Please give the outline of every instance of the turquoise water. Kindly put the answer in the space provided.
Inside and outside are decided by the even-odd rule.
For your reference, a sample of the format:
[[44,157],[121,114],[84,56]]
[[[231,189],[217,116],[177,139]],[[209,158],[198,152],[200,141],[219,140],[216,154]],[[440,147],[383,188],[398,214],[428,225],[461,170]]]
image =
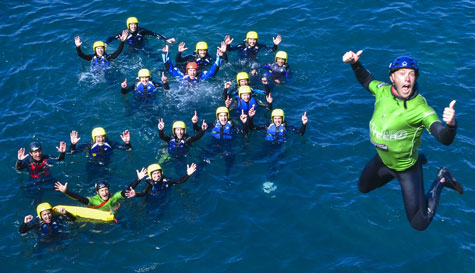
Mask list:
[[[151,272],[420,272],[472,272],[475,265],[475,216],[472,177],[474,173],[474,95],[475,1],[420,1],[412,3],[385,1],[195,1],[136,1],[127,4],[98,1],[28,1],[20,3],[5,3],[1,15],[0,103],[2,110],[0,121],[0,171],[3,175],[3,189],[0,193],[1,227],[0,244],[2,269],[6,272],[78,272],[82,271]],[[118,215],[119,224],[74,223],[68,227],[64,240],[47,244],[39,243],[32,232],[23,237],[17,231],[25,215],[34,214],[37,202],[24,187],[28,182],[28,175],[14,169],[18,149],[35,140],[41,141],[45,154],[55,154],[59,140],[69,141],[70,130],[78,130],[83,143],[89,140],[91,128],[105,126],[111,139],[119,141],[122,130],[130,129],[134,151],[127,153],[117,150],[109,167],[112,190],[120,190],[135,178],[135,170],[159,160],[167,145],[157,137],[157,118],[164,117],[168,133],[173,120],[182,119],[191,127],[190,119],[195,108],[201,117],[212,122],[225,80],[233,80],[238,69],[233,61],[223,66],[217,77],[191,90],[183,88],[170,76],[171,90],[144,104],[119,93],[120,84],[126,76],[132,83],[139,68],[148,67],[156,76],[164,69],[161,62],[144,54],[120,55],[106,75],[90,73],[88,63],[76,55],[73,37],[80,34],[85,52],[90,52],[94,41],[104,39],[123,30],[127,16],[137,16],[143,27],[187,43],[190,53],[196,41],[205,40],[213,47],[228,33],[239,42],[249,30],[258,31],[261,42],[270,45],[274,36],[280,34],[283,38],[280,49],[287,50],[294,77],[286,86],[276,86],[273,92],[275,106],[285,109],[288,123],[298,126],[301,114],[306,110],[310,120],[305,136],[292,135],[282,147],[274,149],[265,144],[263,133],[253,132],[248,140],[236,138],[233,149],[236,159],[229,178],[224,176],[225,166],[222,155],[212,156],[197,175],[184,184],[175,186],[161,203],[137,198],[124,201]],[[435,219],[426,231],[419,232],[411,228],[406,217],[397,180],[365,196],[358,191],[357,180],[364,165],[376,153],[368,138],[368,123],[372,113],[373,98],[357,82],[349,66],[341,62],[341,55],[349,50],[364,49],[361,61],[378,79],[387,80],[387,65],[396,56],[406,54],[416,58],[421,68],[419,83],[421,92],[440,115],[451,100],[455,99],[459,129],[454,143],[447,148],[425,133],[422,149],[430,161],[424,168],[426,189],[440,166],[447,166],[466,188],[463,196],[444,190]],[[87,161],[84,154],[67,155],[65,162],[51,167],[55,177],[86,197],[93,194],[85,167]],[[206,134],[193,148],[187,163],[198,162],[211,140]],[[80,204],[50,189],[43,194],[43,200],[55,204]],[[173,160],[162,164],[166,176],[175,178],[184,174],[185,169],[176,169]],[[148,39],[148,46],[158,51],[163,45],[160,40]],[[274,56],[262,54],[258,62],[270,62]],[[113,42],[107,51],[113,52],[119,43]],[[258,123],[265,123],[264,113],[260,113]],[[237,54],[231,52],[230,59],[235,62]],[[172,57],[176,52],[176,43],[172,48]]]

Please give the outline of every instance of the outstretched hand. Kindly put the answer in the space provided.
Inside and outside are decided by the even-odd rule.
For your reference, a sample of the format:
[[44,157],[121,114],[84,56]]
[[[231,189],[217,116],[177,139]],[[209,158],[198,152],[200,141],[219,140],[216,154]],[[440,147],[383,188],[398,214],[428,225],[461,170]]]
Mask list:
[[157,126],[160,131],[162,131],[164,128],[165,124],[163,120],[163,118],[161,118],[158,120],[158,124]]
[[190,176],[196,171],[197,167],[198,166],[194,163],[193,163],[190,165],[187,164],[187,175]]
[[249,118],[253,118],[251,117],[255,116],[256,112],[255,106],[254,104],[248,112]]
[[281,43],[282,39],[280,35],[275,36],[277,37],[273,37],[273,42],[275,45],[279,45]]
[[188,49],[188,48],[185,47],[186,44],[183,42],[181,42],[178,47],[178,52],[181,53]]
[[131,187],[129,187],[129,189],[125,191],[125,196],[128,198],[132,198],[136,196],[136,194],[135,190]]
[[232,97],[231,99],[228,95],[227,98],[225,101],[225,105],[228,109],[229,108],[232,102]]
[[443,116],[443,121],[447,123],[447,125],[454,126],[455,126],[455,111],[454,106],[456,102],[456,100],[452,100],[449,105],[449,107],[447,107],[444,109]]
[[120,38],[121,42],[125,42],[126,38],[127,40],[128,34],[128,30],[123,30],[121,35]]
[[167,83],[167,78],[164,73],[164,71],[162,71],[162,74],[161,79],[164,84]]
[[342,58],[342,61],[346,63],[354,64],[359,61],[360,56],[363,52],[363,50],[360,50],[356,53],[352,52],[354,51],[349,51],[344,54]]
[[273,100],[272,95],[271,97],[271,93],[269,93],[266,97],[266,102],[267,100],[268,104],[272,104]]
[[230,35],[226,35],[224,41],[226,45],[229,45],[233,42],[234,38],[231,38]]
[[60,153],[64,153],[66,150],[66,143],[63,141],[61,141],[58,148],[58,145],[56,148]]
[[130,144],[130,132],[127,130],[125,130],[120,136],[124,143],[129,144]]
[[127,79],[123,79],[125,80],[121,83],[121,88],[126,89],[127,87]]
[[168,54],[169,48],[169,47],[167,44],[166,46],[162,48],[162,52],[165,54]]
[[220,49],[223,53],[226,52],[227,46],[225,42],[223,40],[221,43],[221,46],[217,48]]
[[140,171],[138,170],[136,170],[137,175],[138,179],[138,180],[142,180],[146,175],[147,177],[147,169],[143,167]]
[[24,222],[26,224],[32,221],[34,218],[32,215],[27,215],[26,217],[25,215]]
[[18,158],[17,156],[18,160],[20,160],[21,161],[25,159],[29,156],[29,154],[25,154],[25,148],[20,148],[18,151]]
[[169,44],[171,44],[175,42],[175,38],[170,38],[165,41]]
[[305,124],[303,125],[307,124],[308,120],[306,113],[305,111],[304,114],[302,116],[302,124]]
[[66,193],[67,189],[68,182],[67,181],[64,185],[59,181],[58,180],[55,184],[55,190],[58,191],[63,192],[61,193]]
[[262,80],[262,84],[267,85],[268,83],[268,81],[266,77],[262,77],[261,82]]
[[76,47],[80,47],[82,44],[81,39],[80,41],[80,36],[77,36],[73,39],[75,39],[75,43]]
[[71,144],[77,144],[81,138],[78,137],[78,132],[74,130],[70,133],[70,140]]
[[248,114],[247,116],[244,112],[244,109],[242,109],[242,112],[240,116],[240,120],[241,120],[243,124],[247,122],[248,118]]
[[230,85],[231,87],[231,82],[229,81],[227,82],[225,82],[224,87],[225,89],[229,89]]

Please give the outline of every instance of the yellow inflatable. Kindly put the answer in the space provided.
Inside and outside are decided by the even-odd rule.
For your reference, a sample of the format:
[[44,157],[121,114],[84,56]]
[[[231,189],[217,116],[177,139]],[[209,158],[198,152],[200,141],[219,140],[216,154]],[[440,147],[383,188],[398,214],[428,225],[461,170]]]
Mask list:
[[76,206],[62,205],[58,205],[53,208],[53,209],[57,209],[62,207],[66,209],[66,211],[67,211],[76,217],[94,220],[105,221],[107,222],[115,220],[114,216],[111,212],[107,211],[102,211],[95,209],[84,207]]

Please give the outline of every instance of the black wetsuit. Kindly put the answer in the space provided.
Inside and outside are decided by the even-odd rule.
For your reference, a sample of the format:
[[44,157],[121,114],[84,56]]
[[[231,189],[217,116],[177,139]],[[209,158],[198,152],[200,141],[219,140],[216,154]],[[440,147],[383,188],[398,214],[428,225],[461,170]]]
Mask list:
[[162,194],[165,194],[166,192],[169,188],[170,187],[175,184],[181,184],[187,181],[190,176],[186,175],[178,179],[171,179],[162,177],[160,181],[156,182],[157,181],[153,181],[149,178],[148,177],[145,181],[147,184],[145,189],[141,192],[136,192],[136,197],[144,197],[149,195],[149,194],[153,196],[158,196]]
[[54,158],[48,155],[43,155],[39,161],[34,160],[31,155],[23,160],[17,160],[15,168],[18,170],[22,170],[27,168],[31,178],[40,180],[44,180],[46,178],[50,178],[51,174],[49,168],[49,164],[55,161],[64,161],[65,157],[65,152],[60,153],[58,157]]
[[[127,44],[129,44],[129,46],[139,47],[143,47],[143,45],[144,39],[143,41],[144,36],[153,36],[160,39],[165,40],[169,40],[166,37],[158,33],[148,30],[144,28],[138,27],[136,31],[132,33],[129,29],[128,32],[128,36],[126,40]],[[114,36],[107,38],[106,43],[108,44],[114,40],[120,39],[122,32],[120,32],[120,33]]]
[[[423,230],[427,228],[434,216],[438,203],[441,191],[444,185],[451,187],[449,183],[442,183],[439,182],[442,177],[449,178],[446,174],[441,173],[437,176],[426,196],[424,190],[422,166],[422,161],[421,156],[414,165],[409,168],[402,171],[398,171],[388,168],[382,161],[377,153],[371,161],[367,164],[362,172],[358,182],[359,190],[364,193],[369,192],[384,185],[395,178],[400,182],[406,213],[409,221],[413,228],[419,230]],[[456,126],[444,126],[439,120],[432,123],[429,130],[434,137],[441,143],[445,145],[450,145],[455,137],[456,133]],[[351,65],[359,82],[369,91],[369,85],[375,78],[358,62]],[[409,100],[415,97],[417,90],[415,90],[413,95],[406,100]],[[404,107],[407,108],[406,103],[404,99]]]
[[33,229],[37,231],[41,238],[53,236],[61,230],[62,222],[66,220],[71,221],[75,221],[76,217],[70,213],[66,211],[66,215],[52,215],[52,221],[48,224],[44,222],[38,217],[28,223],[23,222],[19,230],[20,233],[23,234],[28,232]]
[[[110,54],[105,54],[101,57],[105,60],[102,62],[104,66],[109,64],[107,63],[111,60],[115,59],[119,56],[122,51],[124,46],[124,42],[121,42],[118,48],[114,53]],[[100,59],[95,53],[93,54],[84,54],[82,51],[80,46],[78,47],[76,47],[77,54],[82,58],[88,61],[93,61],[93,60],[96,56],[96,59]],[[101,60],[96,61],[99,63],[101,63]]]
[[187,152],[189,150],[189,146],[194,142],[202,138],[205,132],[196,124],[198,123],[193,123],[193,131],[197,132],[194,136],[190,136],[185,134],[181,140],[174,135],[165,135],[163,130],[159,130],[159,136],[163,141],[167,142],[169,146],[168,148],[168,152],[173,155],[184,156]]

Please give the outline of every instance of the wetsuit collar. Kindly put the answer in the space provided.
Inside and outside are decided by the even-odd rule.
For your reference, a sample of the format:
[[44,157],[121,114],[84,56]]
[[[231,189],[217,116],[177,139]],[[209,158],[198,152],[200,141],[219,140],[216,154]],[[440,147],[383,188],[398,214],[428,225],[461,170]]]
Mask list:
[[404,108],[407,109],[407,101],[412,99],[416,97],[418,94],[418,87],[417,83],[414,85],[414,89],[410,96],[406,98],[402,98],[397,92],[396,88],[395,87],[393,83],[391,87],[391,92],[393,96],[394,99],[398,99],[403,101],[404,103]]

